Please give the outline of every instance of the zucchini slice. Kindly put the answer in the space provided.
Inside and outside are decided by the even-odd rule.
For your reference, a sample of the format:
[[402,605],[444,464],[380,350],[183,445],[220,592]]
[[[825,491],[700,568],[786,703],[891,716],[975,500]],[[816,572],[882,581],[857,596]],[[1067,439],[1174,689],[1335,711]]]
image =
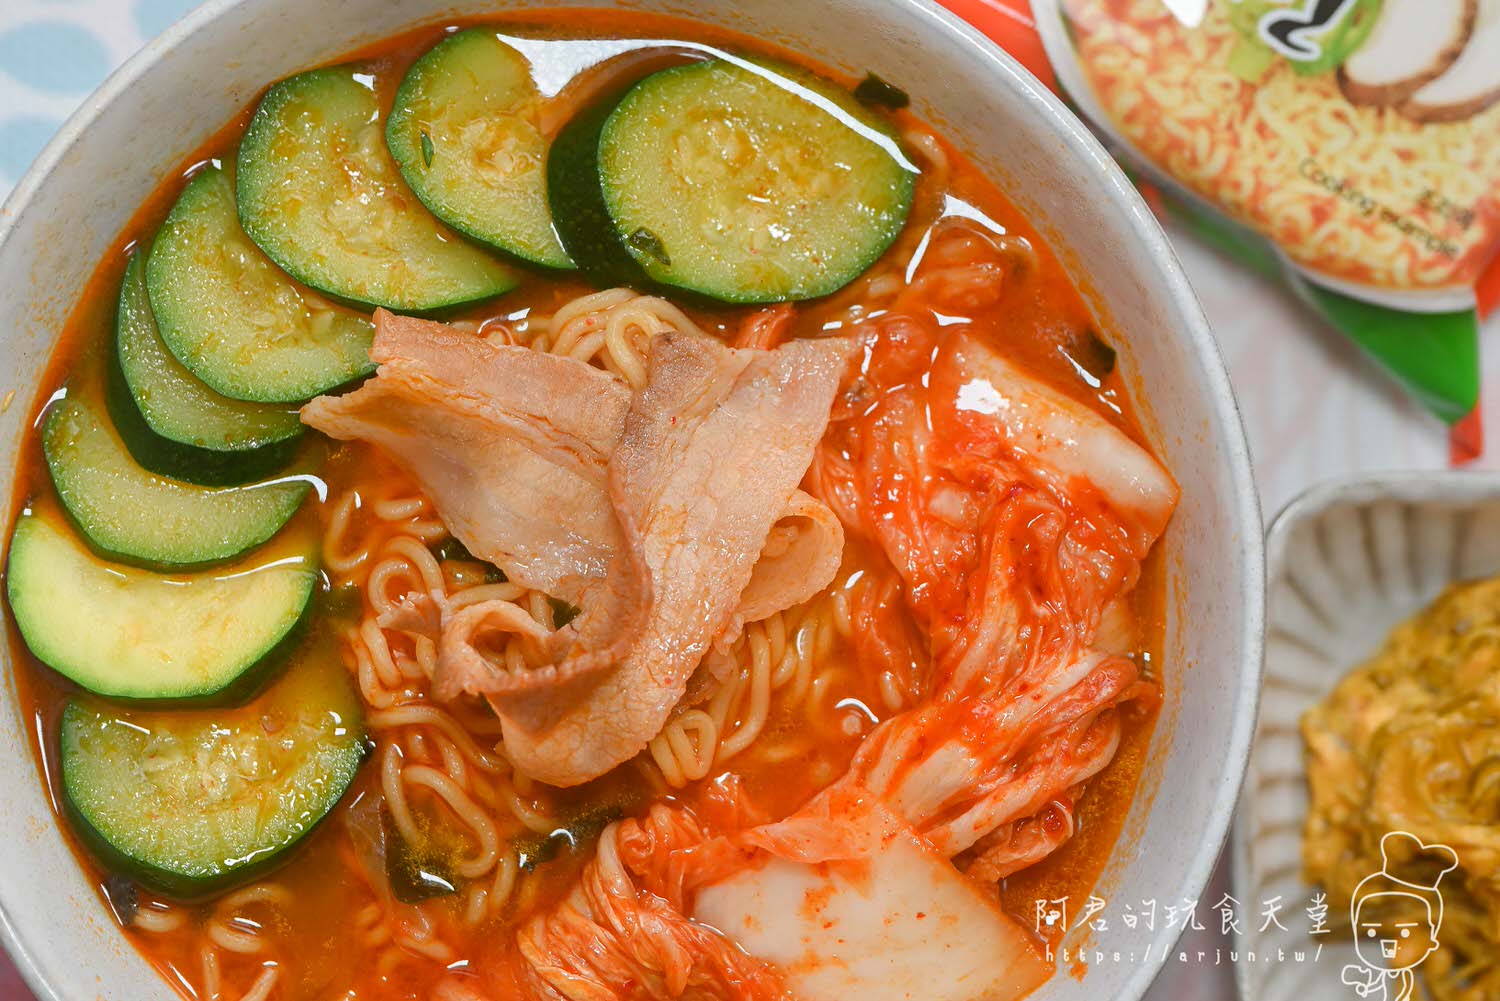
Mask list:
[[156,238],[145,267],[149,299],[163,342],[179,362],[217,393],[241,400],[269,403],[299,402],[364,376],[375,369],[368,354],[374,335],[370,319],[333,305],[295,286],[252,242],[238,224],[233,184],[221,168],[208,168],[191,180],[179,197]]
[[61,783],[68,815],[90,846],[110,866],[172,896],[195,898],[259,876],[281,863],[336,806],[353,781],[364,754],[364,728],[359,701],[330,641],[310,642],[288,673],[254,701],[236,709],[131,711],[84,696],[69,701],[61,720]]
[[[842,89],[798,69],[716,59],[660,70],[633,86],[600,125],[594,178],[575,176],[560,183],[597,186],[612,232],[593,239],[614,241],[655,282],[727,302],[751,304],[810,299],[832,293],[856,278],[880,257],[904,228],[913,197],[916,169],[902,151],[892,126]],[[565,245],[579,259],[568,234],[577,228],[559,224]]]
[[344,300],[406,312],[425,312],[497,296],[517,286],[515,272],[445,228],[410,194],[384,141],[379,98],[357,67],[344,66],[305,72],[272,86],[257,109],[239,149],[237,185],[239,215],[245,230],[272,260],[303,283]]
[[217,562],[233,558],[267,541],[293,516],[311,486],[305,478],[291,478],[238,487],[212,488],[162,478],[138,466],[97,407],[75,396],[54,403],[42,429],[43,449],[51,476],[64,506],[92,545],[106,554],[125,560],[163,566],[184,566]]
[[601,99],[577,113],[557,135],[549,151],[548,168],[549,205],[556,230],[574,263],[599,287],[630,286],[640,289],[655,288],[655,284],[617,236],[599,183],[599,143],[601,131],[623,95],[623,90],[611,99]]
[[128,262],[120,290],[115,333],[115,358],[135,421],[123,422],[145,427],[137,441],[126,440],[133,454],[143,451],[150,457],[142,463],[157,472],[208,484],[245,481],[286,462],[303,430],[296,407],[245,402],[220,395],[190,373],[171,353],[159,333],[146,288],[144,252],[136,252]]
[[387,125],[386,142],[405,180],[419,199],[439,219],[468,236],[528,262],[554,269],[570,269],[574,266],[553,230],[546,192],[547,140],[538,127],[542,101],[527,60],[488,29],[474,28],[448,36],[414,64],[399,87]]
[[136,700],[204,699],[239,694],[261,677],[256,667],[270,665],[307,610],[319,581],[314,541],[289,532],[238,566],[189,574],[164,575],[101,561],[54,517],[33,513],[20,518],[11,540],[7,587],[12,613],[27,647],[44,663],[89,691],[102,696]]

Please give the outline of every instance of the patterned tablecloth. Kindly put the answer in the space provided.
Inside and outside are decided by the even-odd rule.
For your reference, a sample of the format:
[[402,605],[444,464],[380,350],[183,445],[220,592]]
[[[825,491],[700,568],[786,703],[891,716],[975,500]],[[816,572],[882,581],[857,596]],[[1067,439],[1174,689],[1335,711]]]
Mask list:
[[[1239,397],[1257,465],[1257,480],[1268,517],[1304,488],[1321,479],[1365,471],[1443,468],[1447,455],[1444,431],[1362,361],[1356,350],[1311,319],[1282,288],[1245,272],[1182,234],[1173,233],[1178,250],[1215,329]],[[110,71],[194,4],[192,0],[0,0],[0,197],[8,192],[38,151],[75,107]],[[1225,942],[1210,907],[1227,891],[1222,869],[1202,900],[1204,930],[1190,930],[1179,947],[1190,959],[1171,962],[1153,990],[1150,1001],[1229,1001],[1233,994],[1229,960],[1217,952]],[[30,998],[13,969],[0,957],[0,1001]],[[1495,449],[1479,465],[1500,469],[1500,405],[1496,405],[1485,430]],[[1492,351],[1485,380],[1490,391],[1500,390],[1500,351]],[[1489,341],[1500,328],[1491,322]]]

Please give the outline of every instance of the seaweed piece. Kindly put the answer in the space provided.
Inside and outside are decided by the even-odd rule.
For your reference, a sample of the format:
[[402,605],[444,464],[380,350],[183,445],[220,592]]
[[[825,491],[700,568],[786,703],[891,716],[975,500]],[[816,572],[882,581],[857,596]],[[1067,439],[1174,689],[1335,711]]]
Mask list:
[[624,815],[622,807],[616,804],[602,804],[587,808],[568,821],[566,825],[546,834],[536,834],[517,840],[514,844],[522,870],[530,872],[539,866],[555,860],[565,849],[570,853],[580,852],[592,845],[607,826]]
[[1101,382],[1114,372],[1117,362],[1117,353],[1113,347],[1100,336],[1098,332],[1088,329],[1070,343],[1062,347],[1063,353],[1074,366],[1086,373],[1094,379]]
[[110,908],[121,925],[127,927],[132,924],[140,908],[139,890],[135,882],[121,874],[112,874],[104,880],[101,888]]
[[562,629],[577,617],[580,612],[580,608],[560,599],[549,597],[548,602],[552,609],[555,629]]
[[910,104],[910,97],[907,92],[871,72],[854,89],[854,96],[859,102],[868,106],[897,110],[906,109]]
[[505,583],[508,579],[503,570],[476,556],[457,538],[449,536],[432,551],[440,562],[452,561],[473,563],[485,567],[485,583]]
[[355,617],[363,610],[363,595],[360,588],[351,583],[338,586],[327,585],[323,588],[319,596],[319,609],[322,613],[333,617],[346,619]]
[[671,260],[661,239],[647,228],[641,226],[627,237],[625,242],[631,248],[654,259],[665,266],[670,266]]
[[422,844],[413,844],[405,840],[397,830],[388,809],[381,812],[387,848],[385,854],[386,874],[395,897],[400,903],[413,904],[437,897],[450,895],[457,892],[458,878],[451,868],[451,852],[433,844],[424,838]]

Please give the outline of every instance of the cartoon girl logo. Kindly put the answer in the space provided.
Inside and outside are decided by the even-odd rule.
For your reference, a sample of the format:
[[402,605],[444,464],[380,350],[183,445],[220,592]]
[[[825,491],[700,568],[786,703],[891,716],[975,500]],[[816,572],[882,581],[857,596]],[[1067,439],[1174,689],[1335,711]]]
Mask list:
[[1390,832],[1381,840],[1382,870],[1365,878],[1355,889],[1350,907],[1359,963],[1343,967],[1342,982],[1353,987],[1360,998],[1383,998],[1387,1001],[1411,1001],[1416,995],[1415,969],[1437,948],[1443,916],[1443,900],[1437,885],[1459,864],[1455,851],[1444,845],[1425,845],[1417,838],[1405,832]]

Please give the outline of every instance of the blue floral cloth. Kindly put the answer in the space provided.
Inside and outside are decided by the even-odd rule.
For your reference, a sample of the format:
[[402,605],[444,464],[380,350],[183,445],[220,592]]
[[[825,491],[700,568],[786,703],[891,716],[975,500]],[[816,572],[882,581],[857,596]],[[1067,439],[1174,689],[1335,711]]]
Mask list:
[[195,5],[198,0],[0,0],[0,199],[7,195],[39,152],[79,103],[128,57]]

